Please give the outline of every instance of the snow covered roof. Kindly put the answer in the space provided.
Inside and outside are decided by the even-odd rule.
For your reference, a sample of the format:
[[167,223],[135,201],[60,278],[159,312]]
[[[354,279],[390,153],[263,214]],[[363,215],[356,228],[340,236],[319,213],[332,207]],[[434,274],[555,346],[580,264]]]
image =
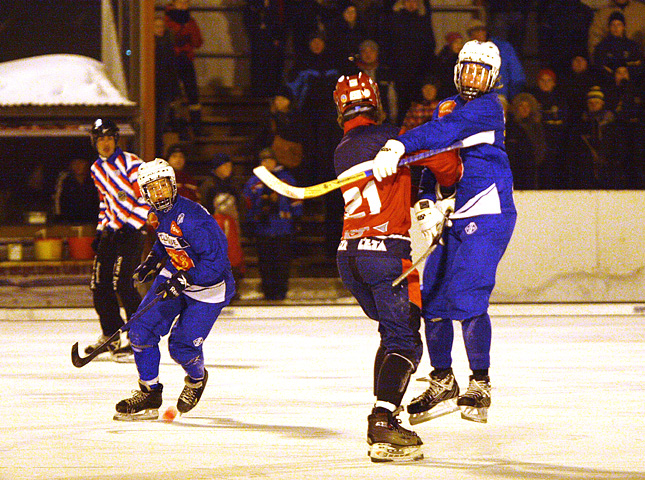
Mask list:
[[11,107],[32,105],[37,106],[73,106],[77,105],[90,106],[133,106],[133,102],[122,96],[107,76],[105,67],[101,62],[85,56],[66,54],[55,54],[32,57],[0,63],[0,106]]

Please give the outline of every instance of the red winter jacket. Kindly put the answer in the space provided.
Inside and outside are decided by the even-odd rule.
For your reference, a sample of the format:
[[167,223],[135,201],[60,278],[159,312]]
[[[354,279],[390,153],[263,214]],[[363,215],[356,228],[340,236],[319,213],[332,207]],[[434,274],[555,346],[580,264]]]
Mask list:
[[183,55],[192,60],[194,57],[194,50],[202,46],[203,42],[200,29],[195,20],[189,15],[188,11],[177,10],[170,7],[166,7],[165,23],[168,30],[170,31],[173,42],[174,51],[177,56]]

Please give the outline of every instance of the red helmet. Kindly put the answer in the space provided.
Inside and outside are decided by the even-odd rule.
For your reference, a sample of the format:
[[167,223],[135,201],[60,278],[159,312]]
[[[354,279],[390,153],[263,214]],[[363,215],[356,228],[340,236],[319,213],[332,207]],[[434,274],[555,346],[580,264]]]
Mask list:
[[382,109],[378,85],[366,74],[362,72],[355,75],[342,76],[338,79],[333,96],[337,109],[339,118],[347,120],[363,113],[370,112],[376,113],[381,111]]

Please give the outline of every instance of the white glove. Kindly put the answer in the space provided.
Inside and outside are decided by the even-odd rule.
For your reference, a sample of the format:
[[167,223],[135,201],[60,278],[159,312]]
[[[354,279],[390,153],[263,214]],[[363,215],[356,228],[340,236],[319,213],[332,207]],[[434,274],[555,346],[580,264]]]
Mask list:
[[429,244],[432,244],[443,229],[444,224],[451,227],[452,223],[447,217],[454,211],[455,201],[455,195],[445,199],[439,199],[434,203],[428,199],[423,199],[417,202],[414,206],[415,215],[421,231]]
[[389,139],[374,158],[372,170],[374,176],[377,181],[380,181],[385,178],[396,173],[398,167],[398,163],[401,157],[405,152],[405,146],[400,141],[393,139]]

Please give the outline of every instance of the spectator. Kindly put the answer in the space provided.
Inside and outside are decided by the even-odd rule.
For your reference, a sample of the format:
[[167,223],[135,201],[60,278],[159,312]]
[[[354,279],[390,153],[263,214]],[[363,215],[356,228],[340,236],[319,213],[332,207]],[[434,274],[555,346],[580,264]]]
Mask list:
[[541,167],[538,182],[538,188],[545,189],[561,189],[565,187],[562,167],[565,161],[564,155],[569,127],[569,110],[565,95],[558,86],[555,71],[544,67],[537,74],[537,87],[530,90],[539,104],[541,121],[544,132],[545,144],[544,162]]
[[497,93],[505,96],[510,102],[515,95],[524,90],[526,81],[524,71],[516,52],[510,43],[504,40],[494,37],[489,37],[487,26],[481,20],[473,19],[468,23],[467,32],[470,40],[477,40],[481,42],[491,41],[498,47],[501,57],[500,80],[501,85],[498,87]]
[[26,211],[37,211],[46,212],[50,210],[51,204],[51,196],[52,190],[47,169],[43,161],[38,160],[33,167],[28,173],[24,188],[21,192],[21,203],[26,207]]
[[186,162],[186,153],[183,147],[176,144],[169,147],[166,156],[168,162],[175,171],[176,183],[178,194],[191,200],[196,202],[200,202],[200,195],[197,181],[185,170]]
[[618,163],[618,159],[623,152],[616,151],[616,146],[620,144],[619,139],[621,134],[617,127],[613,113],[606,109],[604,91],[598,86],[592,86],[587,95],[587,110],[583,113],[580,125],[573,130],[569,144],[570,175],[571,187],[575,189],[609,189],[622,188],[625,184],[624,174]]
[[357,10],[354,5],[349,5],[343,10],[341,15],[332,20],[329,26],[327,37],[330,41],[329,47],[336,58],[337,65],[342,68],[344,73],[348,73],[350,68],[348,64],[349,58],[356,55],[359,51],[359,47],[361,43],[366,37],[361,20],[358,16]]
[[238,206],[238,194],[232,184],[232,179],[233,165],[231,157],[224,153],[219,153],[214,156],[212,162],[209,177],[203,182],[200,188],[201,196],[203,200],[203,204],[212,215],[218,212],[223,213],[239,221]]
[[420,88],[420,80],[431,72],[436,65],[435,48],[435,42],[430,13],[421,0],[398,0],[393,7],[393,13],[388,31],[388,38],[381,44],[388,46],[389,50],[384,60],[391,66],[395,83],[397,87],[398,103],[398,111],[401,115],[408,110]]
[[294,94],[295,112],[299,115],[302,127],[302,137],[305,156],[303,160],[303,168],[306,172],[302,181],[309,183],[334,179],[332,163],[333,152],[339,136],[336,120],[336,110],[332,98],[333,91],[339,71],[326,48],[325,36],[319,33],[313,33],[310,39],[308,53],[297,59],[290,77],[292,81],[288,85]]
[[[581,52],[586,57],[587,47],[587,42],[589,27],[593,18],[593,9],[580,0],[539,0],[537,9],[538,17],[538,54],[543,64],[549,66],[555,71],[559,78],[564,79],[569,69],[572,58]],[[587,93],[585,89],[583,96]]]
[[402,133],[418,126],[432,119],[432,115],[438,104],[439,81],[429,76],[422,84],[420,98],[418,102],[414,102],[406,114],[402,124]]
[[[204,201],[206,207],[213,216],[226,236],[228,245],[228,256],[238,291],[245,273],[245,263],[240,238],[239,218],[237,204],[237,194],[231,183],[233,164],[231,158],[226,154],[218,152],[213,159],[209,178],[203,182],[201,190]],[[237,291],[234,299],[240,298]]]
[[[250,231],[255,237],[258,256],[258,263],[260,272],[262,292],[266,300],[284,300],[287,294],[291,260],[291,244],[295,219],[302,214],[302,202],[278,195],[263,184],[257,177],[253,176],[246,183],[243,190],[243,197],[246,205],[247,219]],[[284,182],[291,184],[295,183],[292,176],[278,163],[272,150],[268,148],[261,151],[259,155],[261,165],[265,167]]]
[[609,33],[599,42],[594,51],[593,59],[595,67],[607,77],[612,79],[609,83],[613,83],[613,73],[615,65],[619,62],[624,62],[632,78],[640,78],[642,63],[642,57],[638,43],[630,39],[625,36],[625,16],[619,11],[615,11],[610,14],[608,21]]
[[[288,85],[294,93],[294,101],[301,128],[304,155],[302,164],[298,172],[298,181],[305,184],[318,183],[331,180],[336,178],[333,166],[333,153],[342,136],[337,126],[337,112],[332,98],[339,72],[327,50],[324,36],[316,32],[311,36],[308,54],[298,59],[292,75],[293,81]],[[342,218],[344,210],[344,203],[340,191],[336,190],[324,196],[325,208],[325,248],[328,258],[335,258],[337,242],[342,230]]]
[[489,25],[492,35],[497,38],[509,42],[516,52],[521,56],[523,52],[525,33],[527,30],[527,21],[532,2],[528,1],[506,0],[488,0]]
[[642,94],[631,79],[630,74],[625,62],[618,62],[614,68],[613,77],[613,83],[607,87],[606,105],[608,110],[612,111],[615,115],[617,128],[621,133],[618,148],[620,152],[624,152],[619,158],[622,167],[625,172],[626,180],[625,188],[632,189],[640,189],[645,188],[645,134],[643,124],[644,113],[643,109]]
[[76,224],[93,223],[97,221],[99,210],[99,198],[98,193],[90,174],[90,163],[87,159],[77,158],[70,161],[69,167],[58,175],[54,197],[54,213],[57,220],[65,223]]
[[270,101],[269,115],[265,124],[264,129],[257,138],[258,151],[269,146],[273,149],[279,163],[287,168],[291,169],[293,173],[299,176],[299,170],[303,157],[303,149],[299,123],[293,108],[293,94],[288,86],[284,86],[279,88]]
[[249,0],[244,6],[244,22],[250,43],[251,57],[251,90],[254,95],[261,97],[268,97],[281,85],[285,58],[285,48],[286,22],[283,2],[276,0]]
[[573,57],[571,61],[570,70],[563,77],[566,82],[563,87],[567,103],[569,105],[570,113],[569,124],[576,125],[581,121],[582,113],[586,110],[587,100],[587,93],[592,86],[598,84],[597,76],[590,70],[588,61],[585,54],[578,54]]
[[360,44],[359,51],[359,59],[357,63],[359,70],[368,75],[378,86],[380,93],[381,100],[387,121],[394,124],[398,124],[398,99],[396,87],[393,80],[393,76],[390,67],[380,61],[379,46],[374,40],[365,40]]
[[520,93],[513,98],[510,105],[507,119],[506,140],[506,148],[513,176],[514,188],[518,190],[536,189],[540,188],[540,173],[544,163],[546,145],[544,132],[541,120],[541,114],[539,105],[536,99],[529,93]]
[[437,59],[437,77],[440,84],[440,90],[438,94],[438,98],[443,99],[458,93],[454,84],[454,68],[458,59],[458,54],[463,46],[464,42],[463,36],[457,32],[449,32],[445,37],[446,44],[439,53]]
[[199,92],[194,64],[194,50],[202,46],[203,42],[200,29],[197,23],[191,16],[189,10],[190,0],[172,0],[165,10],[165,22],[172,36],[178,75],[188,100],[191,125],[195,136],[199,136],[203,134],[202,126],[201,105],[199,101]]
[[589,54],[592,58],[597,45],[609,34],[609,18],[612,13],[619,10],[625,18],[626,37],[638,43],[640,47],[641,52],[645,51],[645,5],[639,1],[633,0],[608,0],[607,6],[599,9],[595,12],[591,25],[589,29],[588,41]]
[[293,45],[294,57],[297,59],[307,55],[309,51],[309,45],[312,32],[323,34],[324,28],[321,23],[321,6],[317,0],[296,0],[285,2],[285,9],[288,33],[287,36],[291,36]]
[[163,16],[157,15],[154,21],[155,47],[155,155],[159,157],[163,155],[164,144],[163,143],[163,135],[169,124],[172,103],[180,94],[180,88],[179,81],[172,42],[170,35],[166,28]]
[[361,20],[365,34],[365,39],[371,39],[379,44],[381,43],[385,26],[385,21],[386,13],[383,7],[383,2],[380,0],[351,0],[351,4],[356,7],[358,16]]

